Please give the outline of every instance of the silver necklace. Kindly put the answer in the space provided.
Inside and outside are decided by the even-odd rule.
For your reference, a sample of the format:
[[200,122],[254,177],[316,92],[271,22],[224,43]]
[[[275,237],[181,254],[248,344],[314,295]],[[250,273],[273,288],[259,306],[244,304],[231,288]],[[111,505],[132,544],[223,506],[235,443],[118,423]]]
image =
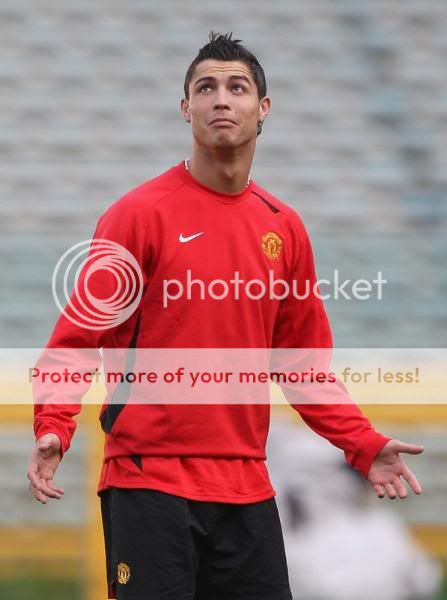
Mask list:
[[[185,168],[189,173],[189,166],[188,164],[190,159],[184,159],[184,164]],[[251,179],[251,175],[249,173],[248,177],[247,182],[245,186],[246,189],[250,183]]]

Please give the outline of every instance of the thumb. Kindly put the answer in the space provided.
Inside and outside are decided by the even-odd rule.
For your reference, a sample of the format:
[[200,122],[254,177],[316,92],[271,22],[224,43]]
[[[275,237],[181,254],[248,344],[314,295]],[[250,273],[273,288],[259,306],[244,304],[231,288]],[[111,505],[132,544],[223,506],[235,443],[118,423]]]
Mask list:
[[47,439],[47,440],[40,441],[40,439],[37,443],[37,447],[39,450],[43,450],[47,449],[52,445],[52,441]]
[[420,454],[424,451],[424,447],[420,445],[403,443],[397,440],[395,445],[394,450],[398,452],[406,453],[414,455]]
[[55,445],[53,441],[51,440],[46,440],[42,442],[38,442],[37,447],[37,449],[41,452],[46,452],[49,450],[55,449]]
[[44,436],[38,440],[36,446],[38,451],[46,458],[50,456],[58,451],[60,447],[60,443],[58,442],[57,438]]

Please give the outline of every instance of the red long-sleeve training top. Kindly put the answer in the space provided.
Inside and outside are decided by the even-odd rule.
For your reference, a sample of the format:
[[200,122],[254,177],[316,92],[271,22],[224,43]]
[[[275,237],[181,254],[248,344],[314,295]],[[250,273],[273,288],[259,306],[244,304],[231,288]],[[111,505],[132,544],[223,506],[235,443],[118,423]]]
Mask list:
[[[93,329],[79,326],[62,313],[47,344],[48,348],[270,348],[332,348],[332,334],[323,303],[314,293],[301,300],[290,294],[280,301],[265,296],[255,300],[242,293],[237,300],[230,294],[224,299],[200,298],[199,292],[189,298],[183,296],[164,305],[163,280],[186,280],[187,270],[206,283],[216,279],[231,281],[236,271],[242,280],[261,280],[267,284],[270,271],[290,283],[295,280],[301,287],[307,279],[311,287],[316,280],[312,249],[306,230],[298,213],[252,181],[239,195],[217,193],[201,184],[186,170],[183,161],[159,176],[140,185],[115,202],[99,219],[94,237],[119,243],[131,252],[141,269],[143,277],[143,294],[137,309],[127,320],[113,328]],[[271,408],[264,404],[245,405],[217,404],[203,405],[131,404],[111,408],[106,399],[100,414],[105,436],[104,463],[97,492],[111,486],[151,488],[198,500],[244,503],[264,500],[274,495],[265,464],[265,448]],[[373,459],[389,439],[376,431],[354,403],[320,404],[300,404],[292,393],[284,388],[287,399],[311,428],[344,451],[347,462],[366,477]],[[60,436],[63,453],[67,451],[76,428],[74,417],[80,410],[81,397],[63,405],[51,403],[51,389],[35,387],[35,397],[45,393],[45,403],[35,403],[35,437],[51,432]],[[113,292],[116,281],[110,273],[99,271],[91,285],[106,296]],[[100,363],[99,350],[93,362],[83,366],[93,371]],[[79,299],[72,296],[74,306],[83,312]],[[338,388],[341,399],[347,391]],[[79,285],[86,275],[81,271]]]

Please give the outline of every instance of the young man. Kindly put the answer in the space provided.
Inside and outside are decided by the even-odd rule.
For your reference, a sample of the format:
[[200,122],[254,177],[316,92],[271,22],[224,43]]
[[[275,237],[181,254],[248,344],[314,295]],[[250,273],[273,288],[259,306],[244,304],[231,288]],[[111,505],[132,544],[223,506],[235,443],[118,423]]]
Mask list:
[[[316,278],[310,241],[298,214],[249,178],[257,138],[270,109],[264,73],[256,57],[230,36],[211,33],[209,42],[199,52],[187,71],[181,109],[184,120],[192,125],[192,157],[133,190],[111,206],[99,220],[94,238],[115,241],[132,253],[143,273],[142,297],[135,312],[118,326],[92,329],[74,321],[72,307],[59,318],[47,347],[53,348],[332,348],[331,330],[321,299],[314,293],[300,300],[291,295],[281,300],[264,297],[201,297],[200,290],[165,304],[166,281],[185,281],[188,269],[205,284],[216,277],[229,283],[234,276],[266,282],[271,271],[288,282],[315,283]],[[98,492],[101,498],[107,561],[109,597],[121,600],[289,600],[291,596],[280,522],[265,463],[265,445],[269,420],[268,405],[138,405],[106,403],[99,416],[106,436],[104,462]],[[311,428],[344,451],[347,461],[367,478],[379,497],[407,497],[403,476],[417,495],[422,487],[400,458],[399,452],[420,453],[423,449],[378,434],[354,404],[343,401],[345,392],[338,387],[341,404],[292,404]],[[50,498],[61,498],[63,491],[53,483],[54,473],[74,434],[80,404],[52,405],[47,389],[46,402],[35,404],[36,446],[32,453],[28,475],[32,495],[43,504]],[[114,292],[113,281],[105,273],[98,275],[95,290]],[[74,297],[74,308],[87,319],[88,301]],[[87,281],[81,273],[79,286]]]

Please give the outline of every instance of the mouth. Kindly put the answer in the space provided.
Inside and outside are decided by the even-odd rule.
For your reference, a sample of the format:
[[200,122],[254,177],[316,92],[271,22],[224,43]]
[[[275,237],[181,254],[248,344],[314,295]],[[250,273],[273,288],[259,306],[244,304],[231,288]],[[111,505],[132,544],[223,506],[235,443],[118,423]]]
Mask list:
[[226,126],[235,125],[235,122],[229,119],[225,118],[216,118],[209,123],[210,127],[211,125],[220,126]]

